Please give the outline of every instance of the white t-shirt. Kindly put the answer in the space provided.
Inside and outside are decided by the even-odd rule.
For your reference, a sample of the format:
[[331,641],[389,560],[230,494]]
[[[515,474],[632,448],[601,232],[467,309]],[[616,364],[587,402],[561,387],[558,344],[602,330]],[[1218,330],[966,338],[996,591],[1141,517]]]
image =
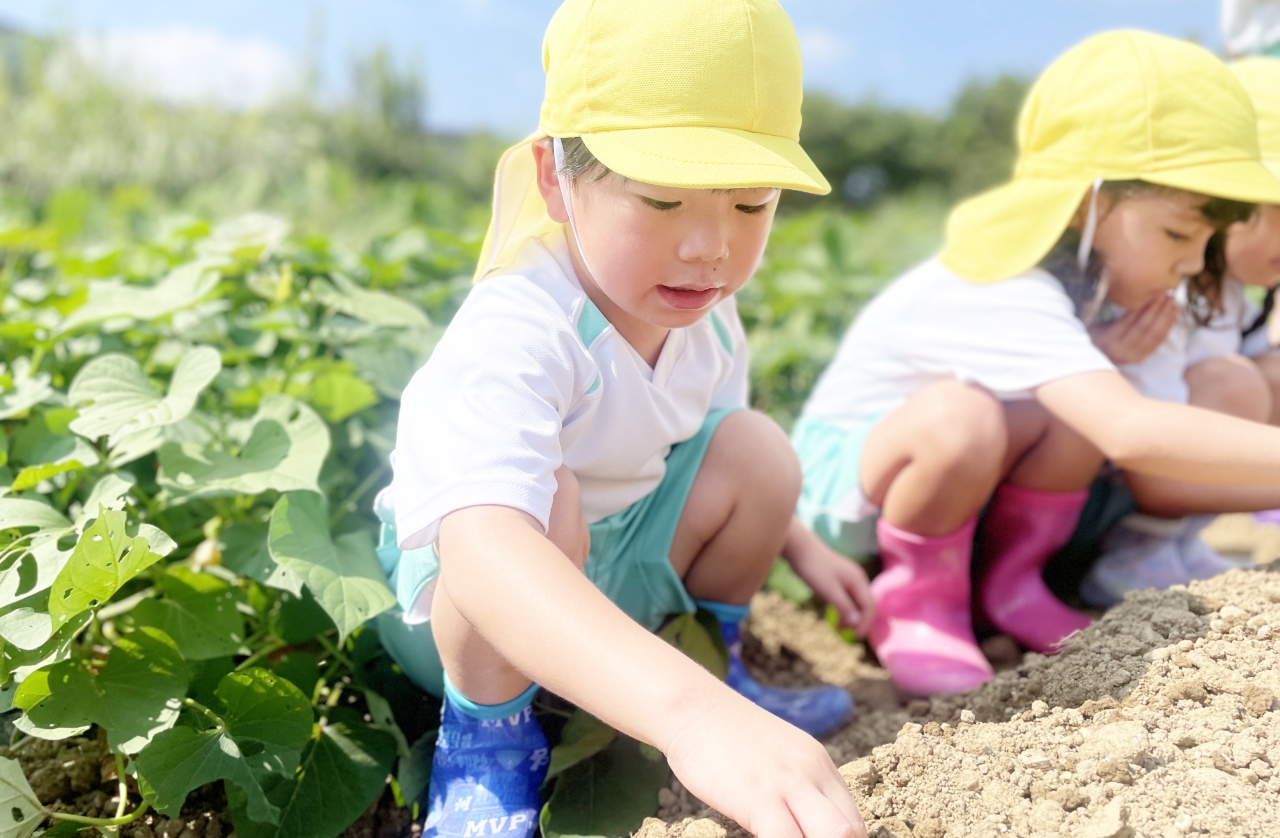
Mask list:
[[[1161,344],[1140,363],[1120,366],[1121,371],[1140,393],[1150,398],[1182,404],[1189,403],[1189,391],[1185,376],[1187,369],[1206,360],[1231,354],[1240,354],[1254,358],[1270,349],[1266,328],[1260,329],[1246,338],[1242,334],[1254,321],[1260,312],[1259,307],[1246,295],[1244,286],[1237,281],[1228,279],[1223,284],[1222,311],[1214,315],[1206,325],[1199,325],[1184,311]],[[1177,290],[1178,303],[1185,308],[1187,301],[1185,285]]]
[[1064,377],[1115,368],[1094,345],[1058,279],[1038,268],[1019,277],[981,286],[956,276],[935,257],[898,278],[865,307],[844,338],[834,360],[820,378],[804,409],[804,417],[818,418],[844,429],[881,417],[900,406],[923,387],[949,378],[979,385],[1006,401],[1030,398],[1035,387]]
[[625,509],[655,489],[665,474],[665,460],[672,446],[695,436],[711,410],[745,406],[749,389],[746,337],[732,296],[694,325],[671,331],[652,370],[589,300],[577,280],[563,239],[550,245],[536,240],[527,244],[513,273],[488,278],[473,288],[424,367],[415,374],[402,396],[392,483],[385,498],[393,508],[400,547],[408,550],[434,542],[443,516],[474,505],[501,505],[527,512],[546,528],[556,487],[553,471],[568,465],[580,483],[584,516],[590,524]]

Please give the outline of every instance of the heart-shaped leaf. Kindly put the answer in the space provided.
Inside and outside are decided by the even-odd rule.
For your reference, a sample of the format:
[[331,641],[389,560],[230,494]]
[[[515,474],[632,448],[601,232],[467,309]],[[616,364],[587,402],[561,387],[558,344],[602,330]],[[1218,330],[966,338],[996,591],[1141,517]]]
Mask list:
[[[136,762],[140,787],[149,803],[162,814],[177,815],[190,791],[215,780],[229,780],[228,795],[236,788],[251,819],[273,823],[279,822],[280,806],[267,800],[264,784],[271,788],[294,777],[300,755],[313,730],[313,716],[309,700],[290,682],[258,667],[225,675],[215,693],[223,706],[219,723],[201,730],[182,725],[157,736],[138,756]],[[193,720],[206,724],[208,720],[201,714]]]
[[272,558],[302,579],[317,601],[338,627],[340,636],[344,638],[369,619],[391,608],[396,603],[375,552],[371,536],[367,531],[360,530],[331,539],[328,530],[328,513],[323,497],[308,492],[290,492],[280,498],[272,512],[269,543]]
[[188,668],[174,641],[159,630],[148,627],[121,636],[113,647],[103,668],[96,675],[87,669],[83,661],[69,660],[33,673],[21,683],[14,698],[14,705],[26,711],[24,729],[35,734],[87,727],[98,723],[106,730],[110,747],[129,753],[137,753],[157,734],[174,726],[190,677]]
[[123,512],[101,509],[99,517],[80,537],[70,557],[54,579],[50,594],[49,611],[55,628],[60,627],[72,617],[86,610],[95,609],[108,601],[122,585],[141,571],[162,558],[162,554],[153,551],[146,535],[129,536],[126,529],[126,518]]

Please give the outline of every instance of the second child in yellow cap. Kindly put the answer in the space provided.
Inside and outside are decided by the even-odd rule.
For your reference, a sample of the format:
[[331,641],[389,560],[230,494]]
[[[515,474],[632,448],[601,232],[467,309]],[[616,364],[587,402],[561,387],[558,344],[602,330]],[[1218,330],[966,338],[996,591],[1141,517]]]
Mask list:
[[[1018,123],[1019,156],[1012,180],[955,208],[942,254],[897,279],[862,311],[809,399],[793,436],[806,474],[800,515],[828,540],[849,550],[871,542],[885,568],[871,584],[878,607],[868,639],[902,690],[924,694],[966,691],[991,678],[991,669],[976,643],[971,613],[1035,651],[1047,653],[1090,620],[1053,597],[1041,576],[1048,560],[1070,538],[1104,459],[1135,473],[1199,483],[1280,486],[1280,429],[1142,397],[1092,341],[1089,327],[1105,305],[1132,311],[1128,326],[1154,319],[1167,328],[1176,309],[1169,296],[1184,280],[1205,270],[1205,247],[1215,232],[1251,216],[1255,204],[1280,200],[1280,182],[1261,163],[1254,111],[1245,90],[1221,61],[1196,45],[1138,31],[1118,31],[1091,37],[1055,61],[1030,90]],[[977,589],[970,590],[970,563],[976,563]]]
[[[1176,320],[1160,340],[1160,329],[1127,328],[1127,316],[1097,333],[1098,343],[1143,396],[1197,406],[1260,422],[1280,425],[1280,354],[1270,346],[1267,325],[1280,279],[1280,205],[1265,202],[1248,218],[1231,224],[1212,239],[1206,254],[1206,269],[1179,288]],[[1102,606],[1118,602],[1126,592],[1154,581],[1166,585],[1208,578],[1240,565],[1216,554],[1199,535],[1218,513],[1274,510],[1280,506],[1280,486],[1227,486],[1190,483],[1131,471],[1124,475],[1139,513],[1125,518],[1103,538],[1101,555],[1086,577],[1081,593],[1088,604]],[[1252,101],[1257,115],[1258,135],[1263,164],[1280,175],[1280,58],[1250,58],[1230,66]],[[1248,287],[1267,289],[1266,301],[1261,309],[1245,294]],[[1150,335],[1159,343],[1151,349]]]
[[[445,699],[424,810],[424,838],[525,838],[537,828],[549,747],[530,705],[542,685],[619,730],[662,751],[677,776],[700,799],[761,835],[866,836],[858,811],[829,756],[815,739],[849,722],[853,701],[840,687],[785,690],[756,683],[741,662],[740,624],[779,552],[854,627],[870,622],[867,575],[814,537],[794,517],[800,467],[781,429],[748,408],[747,341],[734,299],[761,259],[781,189],[827,192],[828,186],[799,145],[802,74],[797,36],[777,0],[568,0],[555,15],[545,38],[546,94],[539,132],[504,155],[495,181],[494,214],[472,292],[402,397],[392,485],[378,497],[385,535],[380,554],[401,608],[379,620],[380,639],[411,679]],[[701,611],[716,617],[729,656],[722,681],[653,634],[671,617]]]

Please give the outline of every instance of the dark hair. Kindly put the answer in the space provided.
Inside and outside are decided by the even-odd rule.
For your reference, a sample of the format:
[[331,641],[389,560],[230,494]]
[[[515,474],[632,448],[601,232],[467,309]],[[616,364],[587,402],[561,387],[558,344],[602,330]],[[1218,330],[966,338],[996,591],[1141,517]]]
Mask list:
[[[1231,224],[1246,220],[1255,212],[1257,205],[1208,195],[1198,210],[1217,229],[1206,248],[1204,267],[1200,274],[1189,278],[1187,285],[1187,311],[1198,325],[1205,325],[1222,307],[1222,284],[1226,273],[1225,230]],[[1077,314],[1083,315],[1096,296],[1102,269],[1101,259],[1096,250],[1092,252],[1085,270],[1081,273],[1077,261],[1080,233],[1069,228],[1039,266],[1057,277],[1075,305]],[[1184,191],[1175,188],[1139,180],[1105,181],[1099,189],[1116,202],[1153,193]]]
[[559,170],[571,183],[581,178],[587,178],[592,182],[602,179],[612,171],[595,157],[580,137],[569,137],[561,139],[564,154],[562,164]]

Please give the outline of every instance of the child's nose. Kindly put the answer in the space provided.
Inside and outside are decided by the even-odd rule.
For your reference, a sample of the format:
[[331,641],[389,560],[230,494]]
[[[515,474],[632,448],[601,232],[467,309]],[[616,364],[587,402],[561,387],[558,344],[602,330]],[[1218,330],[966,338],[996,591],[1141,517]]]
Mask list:
[[683,262],[710,262],[723,261],[729,257],[729,236],[719,223],[709,221],[698,225],[685,236],[681,243],[678,255]]

